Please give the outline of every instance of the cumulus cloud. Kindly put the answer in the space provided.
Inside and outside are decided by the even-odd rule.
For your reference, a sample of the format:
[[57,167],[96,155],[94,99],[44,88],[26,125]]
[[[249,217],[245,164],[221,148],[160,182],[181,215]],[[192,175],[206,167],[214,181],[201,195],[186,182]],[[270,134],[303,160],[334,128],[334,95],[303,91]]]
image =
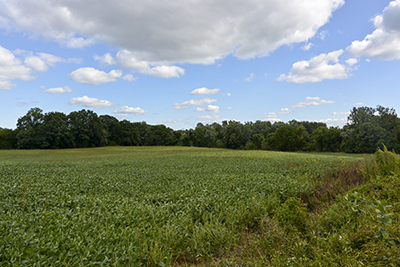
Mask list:
[[[11,81],[16,80],[28,81],[33,80],[37,77],[31,75],[35,72],[43,72],[41,73],[48,72],[49,66],[54,67],[57,62],[77,62],[80,60],[75,58],[63,59],[59,57],[49,54],[45,53],[35,53],[28,51],[17,49],[12,52],[4,47],[0,46],[0,90],[10,90],[19,86]],[[16,54],[18,57],[17,59]]]
[[207,124],[215,122],[220,123],[225,120],[227,120],[228,119],[224,119],[222,116],[214,115],[208,115],[204,116],[201,116],[196,119],[200,120],[203,123]]
[[352,44],[347,48],[347,52],[350,56],[357,57],[366,56],[383,60],[387,60],[400,59],[400,0],[389,2],[389,5],[384,9],[382,14],[378,15],[374,18],[374,25],[376,30],[369,34],[361,41],[357,40],[352,42]]
[[116,60],[112,57],[110,53],[106,53],[105,55],[101,56],[96,55],[95,54],[94,59],[100,61],[102,64],[107,65],[112,65],[116,64]]
[[209,89],[204,87],[201,88],[198,88],[194,90],[189,94],[192,95],[212,95],[217,93],[221,90],[217,88],[213,89]]
[[352,66],[358,63],[358,59],[356,58],[348,58],[350,59],[346,60],[346,63],[350,66]]
[[306,101],[300,102],[292,106],[293,108],[297,108],[311,106],[318,106],[324,104],[334,104],[335,102],[336,101],[328,100],[324,100],[318,97],[306,97]]
[[294,112],[288,108],[282,108],[281,110],[277,112],[273,112],[265,113],[263,115],[264,120],[273,121],[281,121],[281,119],[279,119],[278,115],[284,114],[288,114]]
[[63,87],[50,88],[44,91],[44,93],[55,94],[59,94],[70,93],[74,91],[68,86],[65,86]]
[[164,78],[173,78],[171,77],[177,78],[183,75],[184,75],[185,71],[184,69],[176,66],[158,66],[154,67],[140,70],[140,72],[149,75]]
[[14,54],[10,51],[4,47],[0,46],[0,90],[10,90],[18,86],[11,81],[15,80],[19,80],[28,81],[35,79],[36,77],[32,76],[32,69],[22,63],[21,59],[16,58]]
[[186,101],[182,103],[175,103],[173,107],[175,109],[185,109],[190,107],[191,106],[199,106],[213,103],[218,101],[216,99],[212,99],[205,97],[207,98],[205,98],[198,100],[192,100]]
[[35,70],[35,71],[42,72],[47,72],[48,68],[47,64],[39,57],[35,56],[29,56],[31,57],[27,57],[24,62],[26,66],[27,66]]
[[308,61],[299,61],[294,63],[291,70],[288,75],[282,74],[280,76],[277,80],[280,81],[285,81],[297,83],[319,82],[326,79],[343,79],[348,78],[348,74],[349,70],[343,65],[339,63],[339,56],[343,54],[344,50],[338,50],[325,54],[321,54],[315,57]]
[[196,112],[202,112],[219,113],[220,111],[219,106],[211,105],[206,106],[208,107],[203,108],[197,107],[195,111]]
[[134,77],[132,74],[127,74],[122,77],[124,80],[132,82],[133,81],[137,81],[138,79],[138,77]]
[[134,114],[135,116],[142,115],[148,112],[147,110],[144,110],[139,107],[133,108],[135,107],[124,106],[123,107],[115,109],[114,112],[114,113],[121,114]]
[[[149,62],[137,59],[137,55],[134,53],[124,49],[118,52],[115,60],[108,54],[107,54],[100,58],[100,60],[110,62],[115,62],[123,68],[137,71],[143,74],[159,77],[166,78],[176,78],[184,75],[185,71],[184,69],[176,66],[160,65],[156,66],[152,66]],[[160,62],[156,64],[161,64]]]
[[91,67],[88,67],[84,68],[80,68],[76,70],[69,74],[69,77],[76,82],[86,84],[93,85],[97,85],[109,82],[115,82],[117,77],[118,78],[122,76],[122,71],[120,70],[113,70],[108,73],[95,69]]
[[117,3],[110,0],[98,0],[95,5],[90,1],[70,1],[66,0],[54,1],[41,0],[33,1],[15,0],[11,1],[1,0],[0,18],[3,22],[1,27],[11,30],[21,31],[55,41],[66,47],[83,47],[98,42],[104,42],[112,46],[134,52],[138,61],[145,61],[155,66],[186,62],[193,63],[209,64],[230,53],[242,59],[268,55],[272,51],[283,45],[304,42],[313,37],[321,26],[327,23],[335,10],[344,4],[344,0],[293,0],[289,2],[277,0],[236,0],[229,2],[195,0],[191,1],[136,1],[122,0]]
[[116,104],[106,100],[102,100],[95,98],[91,98],[87,96],[83,96],[83,97],[72,98],[69,100],[69,104],[72,105],[80,105],[84,107],[91,108],[99,108],[103,107],[108,108],[114,107]]

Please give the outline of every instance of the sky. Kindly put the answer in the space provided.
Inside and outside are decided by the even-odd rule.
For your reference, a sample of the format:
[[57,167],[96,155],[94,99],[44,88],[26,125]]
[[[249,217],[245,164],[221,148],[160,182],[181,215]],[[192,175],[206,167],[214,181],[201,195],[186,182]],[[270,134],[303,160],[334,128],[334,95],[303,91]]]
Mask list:
[[152,125],[163,124],[176,130],[195,128],[198,123],[208,124],[225,120],[286,122],[292,120],[325,122],[329,126],[344,126],[351,108],[363,106],[375,107],[379,105],[400,111],[400,1],[372,0],[355,1],[335,0],[177,0],[173,1],[155,0],[90,0],[82,1],[60,0],[0,0],[0,127],[14,129],[18,119],[26,114],[29,109],[39,107],[45,113],[55,111],[66,113],[83,109],[93,110],[99,115],[108,115],[133,122],[146,122]]

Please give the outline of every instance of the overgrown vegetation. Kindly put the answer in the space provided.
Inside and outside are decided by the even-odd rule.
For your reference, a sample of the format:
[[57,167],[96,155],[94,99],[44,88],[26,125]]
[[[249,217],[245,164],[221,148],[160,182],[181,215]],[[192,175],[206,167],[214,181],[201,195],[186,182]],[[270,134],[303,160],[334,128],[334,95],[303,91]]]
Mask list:
[[[219,266],[359,266],[400,266],[400,228],[399,224],[400,198],[400,156],[388,151],[385,146],[384,150],[379,150],[373,155],[368,157],[360,164],[351,164],[346,168],[340,168],[333,175],[329,171],[324,181],[334,181],[333,177],[338,177],[335,185],[324,187],[322,182],[311,195],[305,198],[304,193],[300,195],[308,204],[296,197],[290,198],[274,212],[263,219],[263,223],[257,231],[247,232],[239,245],[246,247],[247,252],[239,251],[233,251],[229,256],[216,260],[212,265]],[[336,184],[347,185],[350,191],[334,189]]]
[[176,131],[163,125],[149,125],[144,122],[136,122],[132,123],[126,120],[119,121],[114,117],[107,115],[98,116],[95,112],[88,110],[74,111],[67,115],[59,112],[49,112],[44,114],[40,108],[33,108],[25,115],[18,119],[17,130],[0,129],[0,149],[20,148],[25,149],[72,148],[112,146],[185,146],[224,148],[253,150],[257,149],[287,151],[307,151],[361,153],[374,153],[378,147],[383,148],[383,143],[391,150],[400,151],[400,120],[393,109],[377,106],[376,108],[364,107],[353,108],[348,117],[348,124],[342,128],[334,127],[327,127],[326,123],[292,120],[287,123],[279,122],[260,121],[243,123],[236,121],[224,121],[220,124],[216,123],[205,125],[199,122],[194,129]]

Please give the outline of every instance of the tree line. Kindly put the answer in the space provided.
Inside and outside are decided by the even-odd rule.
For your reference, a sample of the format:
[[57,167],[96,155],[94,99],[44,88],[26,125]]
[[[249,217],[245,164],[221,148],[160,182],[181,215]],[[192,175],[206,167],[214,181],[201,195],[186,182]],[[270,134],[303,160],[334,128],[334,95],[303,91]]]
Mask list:
[[46,149],[77,148],[111,146],[185,146],[210,147],[236,149],[256,149],[286,151],[307,151],[361,153],[374,153],[378,147],[386,146],[390,150],[400,151],[400,121],[394,109],[379,106],[375,108],[367,107],[354,107],[350,112],[347,123],[343,128],[335,127],[327,127],[326,123],[293,120],[286,123],[282,122],[259,121],[253,122],[224,121],[220,123],[205,124],[199,123],[194,129],[182,130],[174,130],[164,125],[150,125],[144,122],[132,122],[125,120],[120,121],[115,117],[108,115],[99,116],[91,110],[74,111],[67,115],[60,112],[51,112],[45,113],[39,108],[32,108],[22,117],[18,119],[16,130],[0,128],[0,149]]

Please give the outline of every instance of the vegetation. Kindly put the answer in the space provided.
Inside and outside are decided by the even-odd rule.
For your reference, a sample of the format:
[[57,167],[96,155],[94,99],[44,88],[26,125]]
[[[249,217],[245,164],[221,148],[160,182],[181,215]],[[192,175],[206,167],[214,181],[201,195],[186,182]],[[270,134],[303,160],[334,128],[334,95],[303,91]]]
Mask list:
[[399,214],[400,158],[386,149],[363,161],[358,155],[269,152],[180,147],[108,147],[104,148],[62,150],[0,150],[0,266],[87,266],[95,265],[118,266],[207,266],[352,266],[364,265],[383,266],[398,266],[400,239]]
[[87,110],[75,111],[67,115],[59,112],[51,112],[43,114],[42,109],[34,108],[28,111],[26,115],[18,119],[17,129],[13,130],[5,129],[0,129],[0,149],[10,149],[15,148],[30,149],[75,148],[111,146],[188,146],[239,149],[257,149],[287,151],[347,152],[348,153],[374,153],[378,147],[382,149],[384,143],[390,151],[394,150],[400,154],[400,120],[393,109],[378,106],[374,108],[366,107],[353,108],[348,117],[348,124],[342,128],[334,127],[328,128],[325,123],[292,120],[287,123],[279,122],[260,121],[243,123],[235,121],[224,121],[220,124],[216,123],[205,125],[199,122],[195,129],[175,131],[163,125],[149,125],[144,122],[138,122],[132,123],[126,120],[119,121],[114,117],[107,115],[98,116],[95,112]]

